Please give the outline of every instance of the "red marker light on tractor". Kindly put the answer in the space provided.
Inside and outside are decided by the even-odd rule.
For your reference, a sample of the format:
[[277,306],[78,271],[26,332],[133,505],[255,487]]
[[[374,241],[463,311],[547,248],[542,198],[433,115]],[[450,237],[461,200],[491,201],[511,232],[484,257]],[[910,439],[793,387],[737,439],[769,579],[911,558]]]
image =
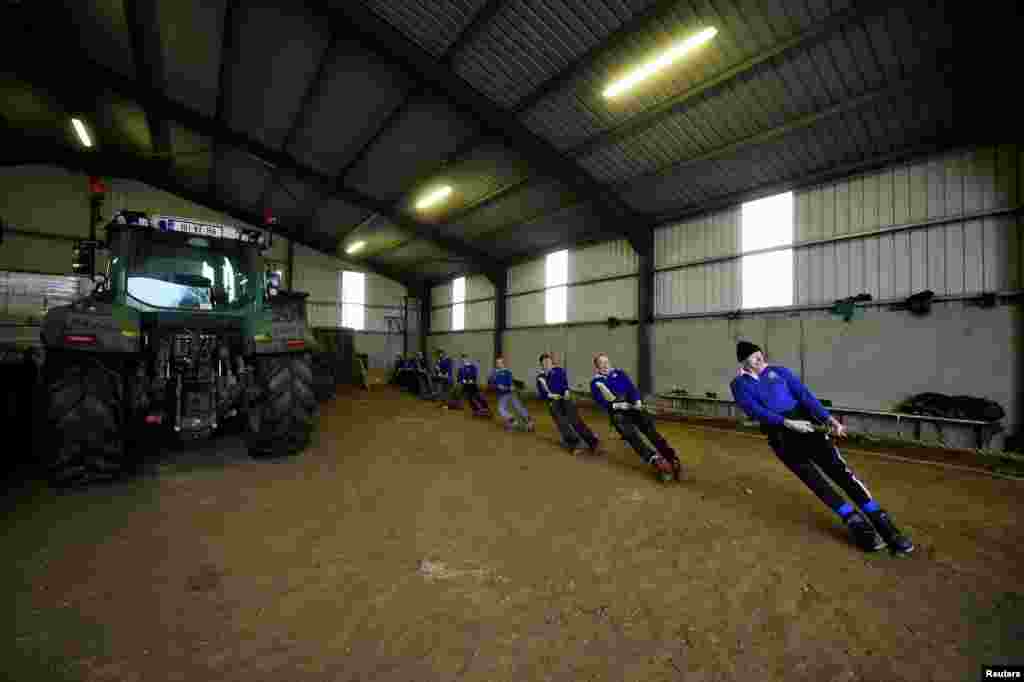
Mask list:
[[290,348],[300,348],[304,347],[304,340],[300,339],[292,339],[287,342],[287,346]]
[[162,415],[147,415],[145,418],[145,423],[150,424],[162,424]]
[[95,345],[96,341],[96,337],[93,335],[64,335],[64,342],[73,345]]

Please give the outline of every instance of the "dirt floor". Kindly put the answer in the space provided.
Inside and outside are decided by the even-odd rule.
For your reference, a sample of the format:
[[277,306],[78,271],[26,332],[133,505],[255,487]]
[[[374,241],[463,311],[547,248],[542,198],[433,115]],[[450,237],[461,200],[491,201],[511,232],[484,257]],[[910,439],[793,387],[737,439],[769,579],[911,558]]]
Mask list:
[[662,429],[693,471],[693,481],[672,485],[658,484],[599,414],[584,413],[611,450],[606,459],[575,459],[559,449],[551,420],[536,404],[537,433],[505,433],[499,425],[379,388],[324,405],[321,434],[312,448],[294,459],[252,462],[226,439],[130,481],[64,495],[32,485],[6,499],[3,577],[13,596],[0,662],[11,680],[343,681],[348,680],[570,681],[861,680],[868,682],[978,679],[982,663],[1024,663],[1024,528],[1018,522],[1024,482],[847,452],[852,466],[918,545],[910,558],[858,552],[832,515],[777,461],[762,438],[665,422]]

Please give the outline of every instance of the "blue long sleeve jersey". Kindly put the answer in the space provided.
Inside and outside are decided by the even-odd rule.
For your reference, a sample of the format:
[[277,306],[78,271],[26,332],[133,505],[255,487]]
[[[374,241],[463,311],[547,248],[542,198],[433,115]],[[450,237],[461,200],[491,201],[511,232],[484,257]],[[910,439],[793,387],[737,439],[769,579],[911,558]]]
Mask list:
[[611,403],[604,395],[598,384],[604,384],[615,395],[617,400],[622,400],[633,403],[642,399],[639,392],[625,371],[618,369],[611,369],[607,375],[595,374],[590,384],[592,397],[598,404],[607,410],[611,410]]
[[548,399],[553,395],[563,396],[569,388],[567,375],[564,369],[560,367],[553,367],[548,371],[540,371],[537,376],[536,385],[538,394],[541,399]]
[[447,357],[443,357],[437,364],[437,372],[446,376],[450,382],[453,381],[453,367],[451,358]]
[[494,385],[496,390],[500,394],[511,393],[513,388],[513,375],[511,370],[507,368],[501,369],[494,369],[489,376],[488,383]]
[[457,376],[460,384],[476,384],[478,379],[478,371],[476,366],[472,364],[464,365],[459,367]]
[[733,379],[730,385],[735,401],[747,415],[763,423],[771,425],[782,425],[784,421],[783,413],[793,409],[799,404],[823,422],[830,418],[830,414],[820,402],[811,392],[789,369],[779,366],[767,366],[758,379],[745,373]]

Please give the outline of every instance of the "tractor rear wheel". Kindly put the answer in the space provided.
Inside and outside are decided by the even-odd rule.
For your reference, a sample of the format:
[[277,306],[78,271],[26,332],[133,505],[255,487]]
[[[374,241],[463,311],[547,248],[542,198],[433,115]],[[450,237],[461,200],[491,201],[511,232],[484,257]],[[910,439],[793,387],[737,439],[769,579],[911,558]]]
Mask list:
[[254,456],[283,456],[297,453],[309,445],[318,413],[318,406],[314,388],[312,368],[306,354],[292,354],[254,359],[255,373],[255,390],[248,409],[247,438],[250,454]]

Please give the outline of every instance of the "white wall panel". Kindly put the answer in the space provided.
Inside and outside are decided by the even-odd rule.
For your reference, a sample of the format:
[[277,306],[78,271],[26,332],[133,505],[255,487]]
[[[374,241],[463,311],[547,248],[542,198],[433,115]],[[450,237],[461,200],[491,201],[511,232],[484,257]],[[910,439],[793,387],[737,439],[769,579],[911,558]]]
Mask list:
[[[397,333],[404,323],[404,309],[400,307],[391,306],[387,307],[367,307],[365,311],[365,331]],[[417,333],[411,314],[409,324],[411,334]]]
[[739,308],[742,291],[740,284],[741,260],[735,260],[655,273],[655,314],[659,316],[713,312],[729,312]]
[[377,369],[393,368],[395,355],[402,352],[403,346],[403,340],[401,335],[393,335],[377,334],[354,332],[354,345],[357,353],[364,353],[368,355],[368,368]]
[[489,300],[466,304],[465,309],[465,327],[467,330],[476,329],[493,329],[495,326],[495,302],[493,298]]
[[431,324],[430,329],[431,333],[440,332],[446,332],[451,330],[452,307],[446,305],[445,307],[435,308],[431,310]]
[[513,293],[543,288],[545,284],[545,259],[541,258],[511,267],[508,272],[508,292]]
[[327,327],[336,328],[341,327],[341,312],[336,304],[313,302],[307,302],[307,316],[308,322],[311,327]]
[[507,298],[507,322],[509,327],[545,324],[545,295],[543,291],[529,294]]
[[325,302],[338,300],[339,292],[338,274],[342,267],[338,260],[317,252],[302,245],[294,246],[295,290],[307,292],[311,301]]
[[375,273],[367,273],[366,280],[366,305],[376,306],[380,305],[391,306],[402,306],[407,293],[406,286]]
[[570,250],[569,257],[569,282],[578,282],[586,280],[634,273],[638,272],[638,256],[626,240],[616,240],[593,245],[577,250]]
[[659,268],[668,267],[706,258],[733,255],[740,252],[740,207],[736,207],[702,217],[655,229],[655,267]]
[[[983,291],[1014,289],[1022,285],[1020,219],[1010,216],[998,216],[813,247],[799,251],[795,263],[795,303],[815,304],[865,292],[882,299],[906,296],[928,288],[940,295],[958,295]],[[803,191],[797,194],[795,221],[798,241],[831,237],[828,215],[834,203],[835,235],[867,231],[920,220],[953,217],[963,213],[1016,206],[1020,198],[1021,174],[1018,166],[1022,151],[1014,144],[960,151]]]
[[603,320],[613,316],[622,319],[633,319],[637,318],[638,284],[636,277],[576,286],[567,288],[569,322],[583,322]]
[[452,286],[450,282],[444,284],[438,285],[431,288],[431,303],[432,307],[442,306],[451,303]]
[[496,294],[494,286],[486,276],[482,275],[472,275],[466,278],[466,300],[486,298],[493,298]]

